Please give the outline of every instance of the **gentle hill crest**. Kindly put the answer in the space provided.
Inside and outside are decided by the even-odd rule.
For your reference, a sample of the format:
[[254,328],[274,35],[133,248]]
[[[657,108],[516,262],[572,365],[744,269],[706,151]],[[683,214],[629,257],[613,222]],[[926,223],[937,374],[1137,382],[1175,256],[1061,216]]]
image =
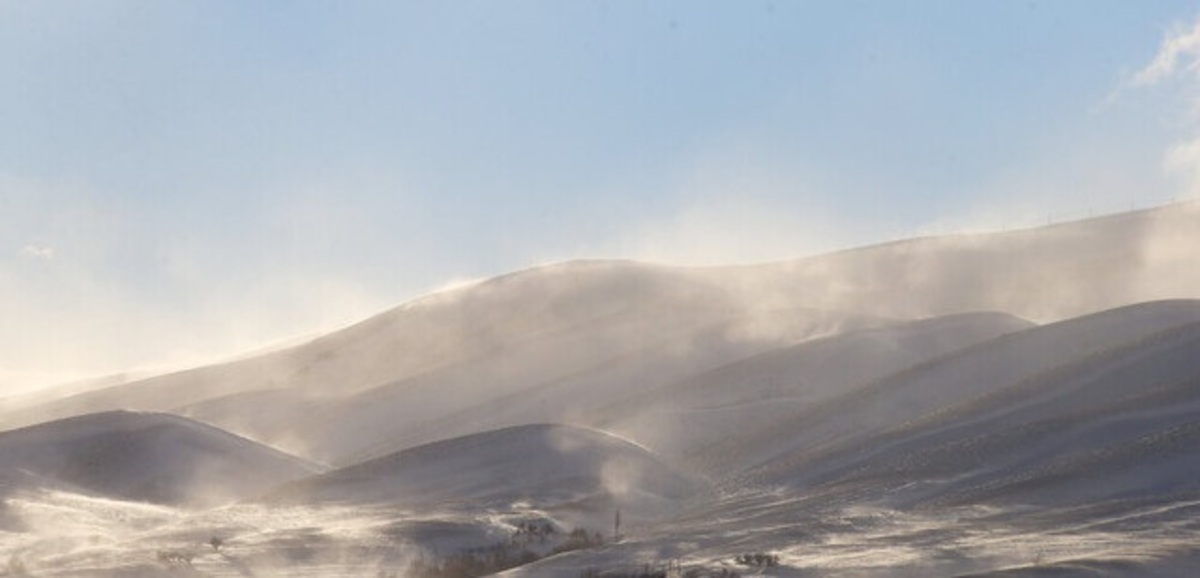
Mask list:
[[267,501],[307,503],[389,503],[420,510],[468,507],[472,509],[534,507],[547,510],[564,509],[572,513],[608,517],[615,508],[625,508],[635,520],[690,497],[704,486],[700,481],[668,465],[642,446],[598,430],[558,424],[534,424],[511,427],[430,443],[287,484],[271,493]]
[[93,494],[126,500],[185,505],[212,505],[252,495],[269,486],[311,474],[320,470],[319,466],[208,425],[170,414],[123,411],[110,411],[79,416],[0,433],[0,471],[15,475],[40,477]]

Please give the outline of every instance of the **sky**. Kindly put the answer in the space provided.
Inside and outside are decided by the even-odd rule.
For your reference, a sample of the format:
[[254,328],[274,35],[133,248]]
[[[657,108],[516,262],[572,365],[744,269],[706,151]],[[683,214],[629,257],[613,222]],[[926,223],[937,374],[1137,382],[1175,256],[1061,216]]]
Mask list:
[[569,258],[620,258],[693,265],[781,260],[917,235],[1017,227],[1168,203],[1200,191],[1200,6],[1187,2],[1069,1],[879,2],[690,1],[328,2],[0,0],[0,320],[0,393],[128,369],[163,369],[210,361],[349,324],[439,287]]

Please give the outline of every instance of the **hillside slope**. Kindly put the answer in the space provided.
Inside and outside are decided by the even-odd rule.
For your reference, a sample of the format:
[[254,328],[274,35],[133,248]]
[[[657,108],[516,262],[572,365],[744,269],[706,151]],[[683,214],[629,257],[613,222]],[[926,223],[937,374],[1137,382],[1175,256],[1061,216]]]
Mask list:
[[[14,411],[0,409],[0,427],[9,428],[96,411],[122,408],[172,412],[189,416],[289,450],[342,464],[447,436],[539,420],[568,421],[576,417],[575,405],[522,406],[522,398],[548,387],[577,396],[631,382],[650,389],[747,357],[812,339],[886,323],[981,311],[999,311],[1042,323],[1158,298],[1200,297],[1200,274],[1193,265],[1193,248],[1200,245],[1200,203],[1181,204],[1020,231],[912,239],[790,261],[743,266],[679,268],[614,261],[581,261],[535,268],[420,298],[309,343],[262,355],[90,391]],[[347,423],[375,422],[381,427],[396,423],[394,411],[419,417],[401,432],[383,429],[375,440],[346,442],[339,434]],[[460,425],[487,415],[477,407],[439,406],[429,390],[447,391],[446,400],[470,399],[513,409],[470,428]]]
[[[663,370],[664,360],[684,371],[705,358],[690,355],[695,349],[718,362],[850,328],[876,325],[883,321],[848,313],[796,308],[784,310],[734,298],[727,291],[695,278],[685,269],[620,262],[575,262],[523,271],[464,288],[427,296],[300,346],[255,357],[92,391],[0,416],[0,426],[11,427],[111,408],[168,411],[193,417],[274,445],[307,452],[313,444],[300,442],[315,427],[325,427],[332,437],[323,443],[320,458],[343,462],[360,457],[365,447],[339,447],[337,415],[330,424],[312,423],[313,409],[344,401],[378,407],[377,401],[368,397],[374,389],[400,393],[425,382],[442,391],[459,391],[453,398],[501,395],[598,369],[615,369],[625,377],[646,379]],[[621,366],[644,348],[658,348],[676,359],[656,358],[643,365]],[[437,430],[404,443],[418,443],[470,431]],[[392,446],[375,449],[375,455],[399,448]],[[426,393],[418,394],[424,401],[435,400]],[[391,411],[403,411],[403,404],[391,406]],[[359,424],[361,415],[346,418]]]
[[270,486],[320,471],[316,465],[206,425],[172,415],[114,411],[79,416],[0,433],[0,482],[10,491],[26,487],[38,479],[100,496],[165,504],[212,505],[252,495]]
[[1062,507],[1119,499],[1163,498],[1175,495],[1200,496],[1200,322],[1193,322],[1093,355],[959,404],[946,406],[927,418],[907,423],[841,449],[840,466],[832,469],[817,462],[809,465],[821,474],[808,478],[806,483],[860,484],[869,480],[878,492],[889,491],[888,502],[899,505],[963,504],[1000,502]]
[[647,518],[695,494],[703,488],[698,481],[663,463],[658,457],[638,445],[600,431],[564,425],[535,424],[501,429],[427,444],[287,484],[273,492],[267,500],[277,503],[382,503],[422,511],[453,509],[480,511],[493,509],[532,508],[608,520],[615,508],[623,509],[631,519]]
[[[296,419],[306,433],[307,453],[330,463],[352,463],[427,442],[492,429],[539,422],[591,423],[595,409],[707,369],[816,335],[889,324],[883,320],[805,310],[774,311],[768,320],[751,315],[711,320],[702,317],[669,325],[653,314],[630,316],[603,326],[584,327],[498,349],[494,354],[382,386],[360,394],[329,402],[317,410]],[[770,334],[744,335],[748,327],[760,332],[766,323],[775,325]]]
[[[1055,407],[1064,414],[1057,419],[1060,426],[1082,423],[1106,424],[1104,416],[1086,416],[1102,400],[1113,405],[1106,411],[1119,413],[1129,408],[1128,419],[1135,419],[1134,401],[1145,395],[1152,399],[1185,398],[1197,368],[1189,338],[1200,319],[1200,301],[1182,300],[1139,304],[1006,335],[881,380],[865,388],[812,407],[788,420],[762,424],[762,428],[733,442],[758,462],[744,479],[801,488],[838,479],[845,473],[874,459],[897,456],[893,443],[919,435],[916,444],[927,450],[927,429],[968,411],[1014,414],[1033,423],[1048,419],[1038,413]],[[950,436],[966,451],[966,438],[999,442],[1004,431],[966,429]],[[1038,404],[1044,394],[1049,400],[1069,387],[1081,393],[1066,405]],[[1020,426],[1015,431],[1057,444],[1058,434]],[[957,476],[970,461],[961,455],[945,464]],[[1177,424],[1166,416],[1187,406],[1163,406],[1161,425],[1165,428]],[[1153,349],[1179,335],[1185,341],[1176,348]],[[1143,359],[1134,371],[1121,364]],[[1022,451],[1033,447],[1029,441],[1013,447]],[[1078,432],[1068,430],[1060,434],[1074,437]],[[771,440],[796,440],[800,443],[779,443]],[[1067,419],[1071,412],[1078,412],[1077,420]],[[980,450],[987,460],[993,450]]]
[[610,403],[589,416],[598,426],[645,443],[669,458],[714,476],[728,474],[730,462],[706,462],[711,446],[754,430],[766,421],[787,419],[812,406],[854,390],[887,375],[976,344],[1032,327],[1032,323],[999,313],[973,313],[948,316],[838,334],[750,357],[656,388],[646,388],[625,399],[613,398]]
[[743,421],[749,435],[731,435],[725,451],[714,451],[730,472],[718,491],[620,544],[546,559],[508,572],[504,576],[569,576],[592,572],[637,572],[644,560],[681,563],[686,570],[720,575],[721,570],[755,571],[733,562],[739,553],[766,552],[779,556],[780,567],[761,572],[771,576],[1194,576],[1198,566],[1196,513],[1200,510],[1200,301],[1168,301],[1141,304],[1010,333],[925,362],[778,420]]

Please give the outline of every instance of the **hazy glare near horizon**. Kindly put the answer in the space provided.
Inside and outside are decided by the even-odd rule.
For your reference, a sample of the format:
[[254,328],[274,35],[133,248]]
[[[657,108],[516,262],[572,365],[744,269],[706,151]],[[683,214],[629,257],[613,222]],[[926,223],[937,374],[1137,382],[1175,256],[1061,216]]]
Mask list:
[[1200,135],[1194,107],[1200,94],[1200,11],[1189,2],[621,2],[111,2],[0,0],[0,210],[0,397],[29,386],[138,367],[168,367],[226,356],[351,322],[445,284],[569,258],[629,258],[683,264],[731,263],[783,258],[928,233],[1023,226],[1194,198],[1200,184]]

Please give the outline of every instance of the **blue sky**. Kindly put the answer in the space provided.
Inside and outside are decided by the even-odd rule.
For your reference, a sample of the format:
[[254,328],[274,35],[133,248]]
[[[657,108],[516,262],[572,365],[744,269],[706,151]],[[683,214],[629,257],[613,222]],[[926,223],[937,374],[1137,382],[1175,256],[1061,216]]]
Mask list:
[[1188,2],[782,2],[264,2],[0,1],[0,316],[0,388],[126,368],[194,363],[292,336],[343,325],[450,282],[576,257],[624,257],[692,265],[786,258],[932,232],[1009,227],[1157,204],[1191,195],[1200,176],[1196,118],[1200,7]]

